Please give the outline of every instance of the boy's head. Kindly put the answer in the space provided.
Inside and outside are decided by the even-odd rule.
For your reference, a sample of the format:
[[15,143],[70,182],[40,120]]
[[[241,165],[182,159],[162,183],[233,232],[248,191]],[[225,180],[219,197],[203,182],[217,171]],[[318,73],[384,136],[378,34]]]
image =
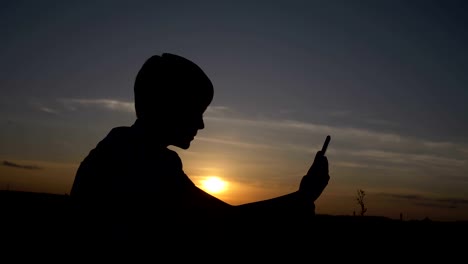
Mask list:
[[135,104],[137,118],[144,118],[156,115],[172,113],[175,111],[192,110],[193,107],[207,107],[211,101],[214,93],[212,84],[210,80],[200,67],[191,61],[178,55],[165,53],[161,55],[155,55],[146,60],[136,77],[134,88]]
[[174,145],[185,149],[189,147],[191,141],[196,134],[198,129],[203,129],[203,113],[211,102],[213,98],[214,92],[213,86],[210,80],[200,67],[191,61],[180,56],[167,53],[160,55],[154,55],[147,60],[139,71],[136,78],[134,88],[135,107],[137,118],[143,121],[147,127],[158,130],[158,135],[164,136],[163,140],[169,145]]

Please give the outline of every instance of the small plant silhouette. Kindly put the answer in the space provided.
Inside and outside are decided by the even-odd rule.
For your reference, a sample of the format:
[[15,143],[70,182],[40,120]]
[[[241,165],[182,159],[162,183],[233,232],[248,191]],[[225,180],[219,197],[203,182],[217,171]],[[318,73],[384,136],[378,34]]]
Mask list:
[[360,189],[357,190],[357,195],[356,199],[361,208],[360,216],[361,215],[362,217],[366,213],[367,209],[365,206],[364,199],[365,195],[366,195],[364,190]]

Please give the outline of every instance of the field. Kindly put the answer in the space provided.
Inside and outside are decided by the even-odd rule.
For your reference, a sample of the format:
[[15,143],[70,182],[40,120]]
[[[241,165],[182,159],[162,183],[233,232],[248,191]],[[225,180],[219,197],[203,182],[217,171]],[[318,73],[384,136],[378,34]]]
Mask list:
[[72,248],[84,244],[102,247],[102,243],[134,246],[143,244],[151,245],[163,242],[167,247],[178,248],[184,245],[191,248],[204,247],[208,244],[213,248],[221,248],[240,247],[246,249],[253,249],[260,246],[283,250],[301,247],[305,245],[323,247],[346,248],[366,251],[373,247],[378,247],[382,250],[396,250],[400,253],[419,247],[438,250],[439,254],[449,248],[457,253],[464,252],[460,249],[466,247],[466,237],[468,229],[468,222],[439,222],[427,220],[413,221],[402,221],[376,216],[344,216],[322,215],[296,217],[289,215],[279,215],[254,218],[241,221],[237,219],[218,221],[211,219],[205,223],[182,217],[169,225],[161,220],[163,216],[156,215],[154,224],[156,232],[148,232],[149,235],[135,236],[129,241],[115,237],[106,241],[93,236],[89,231],[87,236],[81,235],[80,223],[71,210],[69,196],[63,195],[9,191],[0,191],[2,241],[14,248],[23,248],[30,246],[35,248],[55,246]]

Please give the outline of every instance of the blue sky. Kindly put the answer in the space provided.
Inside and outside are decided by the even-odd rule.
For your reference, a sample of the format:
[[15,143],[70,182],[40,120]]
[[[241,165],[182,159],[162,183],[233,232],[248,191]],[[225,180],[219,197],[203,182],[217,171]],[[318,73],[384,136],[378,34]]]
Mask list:
[[359,208],[353,199],[358,188],[367,191],[369,214],[399,217],[400,211],[409,218],[468,219],[468,119],[468,100],[467,5],[464,1],[334,1],[43,1],[6,1],[0,11],[2,41],[0,45],[0,87],[3,95],[0,99],[0,187],[60,193],[69,192],[77,166],[92,148],[115,126],[129,126],[136,120],[133,108],[133,81],[143,62],[151,55],[170,51],[195,61],[209,76],[215,87],[215,97],[205,116],[206,129],[200,132],[188,151],[176,149],[183,161],[185,170],[196,184],[207,175],[216,175],[231,183],[229,190],[216,195],[233,204],[268,198],[295,190],[327,134],[332,136],[328,154],[332,181],[317,203],[318,213],[350,214]]

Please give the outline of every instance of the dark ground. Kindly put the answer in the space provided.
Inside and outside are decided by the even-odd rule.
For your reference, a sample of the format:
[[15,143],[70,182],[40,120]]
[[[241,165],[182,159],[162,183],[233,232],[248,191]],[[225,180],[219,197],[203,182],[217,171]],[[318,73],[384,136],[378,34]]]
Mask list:
[[[170,224],[161,225],[155,220],[158,231],[149,236],[134,238],[130,241],[120,241],[114,238],[102,242],[92,236],[80,236],[79,222],[71,210],[69,196],[63,195],[9,191],[0,191],[0,209],[1,243],[11,250],[40,249],[42,253],[53,251],[69,252],[81,247],[80,252],[85,252],[84,248],[101,251],[111,244],[114,252],[123,252],[115,249],[134,247],[143,248],[150,247],[152,252],[159,250],[164,253],[168,249],[194,249],[205,250],[215,249],[219,252],[227,251],[256,253],[263,252],[269,256],[284,253],[295,255],[303,248],[313,251],[345,249],[345,251],[338,250],[338,258],[341,253],[350,251],[354,254],[372,254],[372,248],[382,253],[401,254],[416,253],[427,257],[433,254],[441,255],[449,250],[453,255],[465,252],[468,244],[468,222],[440,222],[427,220],[413,221],[404,221],[372,216],[338,216],[324,215],[293,217],[289,215],[279,215],[254,218],[242,221],[230,220],[197,222],[183,217]],[[173,257],[184,257],[177,254]]]

